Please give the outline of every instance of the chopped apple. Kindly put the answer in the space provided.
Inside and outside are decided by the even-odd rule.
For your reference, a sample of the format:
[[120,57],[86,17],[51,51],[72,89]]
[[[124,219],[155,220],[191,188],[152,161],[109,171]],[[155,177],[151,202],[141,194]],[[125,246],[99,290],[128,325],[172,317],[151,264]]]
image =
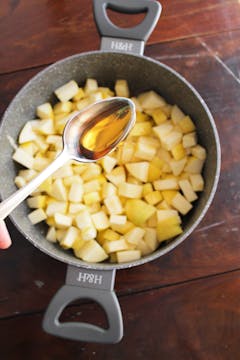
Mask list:
[[183,143],[179,143],[177,144],[171,148],[171,152],[173,156],[176,161],[180,160],[186,156],[186,152],[182,144]]
[[181,129],[184,134],[191,132],[193,132],[195,130],[195,126],[190,117],[188,116],[186,116],[179,120],[181,121],[178,122],[178,126],[179,125]]
[[70,188],[68,196],[69,201],[74,202],[72,203],[77,203],[81,201],[82,201],[83,193],[83,186],[82,184],[77,182],[73,182]]
[[36,134],[33,130],[32,126],[30,122],[27,122],[22,129],[19,135],[18,141],[20,145],[21,144],[35,140],[36,136]]
[[97,91],[98,89],[98,85],[97,80],[92,78],[88,78],[86,81],[84,89],[85,94],[89,95],[90,94]]
[[103,199],[113,196],[111,195],[116,195],[117,193],[117,187],[112,184],[113,183],[107,182],[102,185],[102,197]]
[[195,145],[197,146],[192,147],[191,152],[193,156],[201,160],[205,160],[206,158],[206,149],[204,148],[200,145]]
[[163,223],[159,223],[157,226],[157,238],[159,242],[161,242],[173,238],[178,235],[182,233],[183,231],[180,225],[177,225],[179,224],[169,226],[168,224],[166,225]]
[[129,231],[134,227],[134,224],[128,221],[127,220],[125,224],[117,224],[111,223],[111,228],[115,231],[123,235],[127,233]]
[[107,241],[104,243],[103,247],[107,254],[114,252],[128,249],[128,246],[124,238],[120,238],[119,240]]
[[84,241],[88,241],[92,239],[95,239],[97,235],[97,232],[95,227],[94,226],[91,226],[87,227],[81,230],[81,236]]
[[69,206],[69,214],[76,214],[86,209],[86,206],[84,204],[80,203],[70,203]]
[[78,251],[75,251],[75,255],[85,261],[93,263],[96,262],[100,262],[108,258],[108,256],[104,250],[98,243],[98,242],[94,240],[91,240],[87,241],[82,245]]
[[47,230],[46,238],[49,242],[53,242],[53,243],[57,241],[57,239],[56,230],[54,226],[50,226],[52,227],[49,227],[48,232]]
[[157,233],[156,229],[152,228],[144,228],[145,233],[144,234],[144,240],[148,246],[151,250],[151,251],[155,251],[157,248],[159,244],[157,238]]
[[127,250],[123,251],[117,251],[116,255],[117,261],[118,263],[131,262],[137,260],[141,258],[141,254],[140,250]]
[[181,174],[184,169],[185,165],[187,161],[187,158],[185,157],[180,160],[171,160],[169,163],[171,169],[173,174],[175,175],[173,176],[177,176]]
[[120,184],[119,183],[118,192],[120,196],[123,196],[129,198],[141,198],[143,189],[143,186],[141,185],[133,184],[125,182]]
[[129,220],[138,226],[143,226],[148,219],[154,214],[156,210],[153,206],[146,203],[145,201],[136,199],[129,199],[131,200],[127,200],[125,208],[126,210],[126,214]]
[[174,105],[171,110],[171,118],[174,123],[174,124],[178,124],[185,116],[185,115],[180,108],[176,105]]
[[191,183],[186,179],[182,180],[180,180],[179,183],[180,188],[182,191],[185,198],[190,202],[192,202],[196,200],[197,199],[197,195],[193,189]]
[[162,196],[160,191],[153,191],[151,192],[146,195],[145,195],[144,199],[146,200],[148,204],[152,205],[156,205],[158,203],[162,200]]
[[147,160],[151,161],[155,155],[157,150],[156,147],[152,146],[148,144],[146,144],[142,142],[138,142],[136,146],[135,154],[135,157],[145,160]]
[[135,124],[133,128],[130,133],[131,136],[143,136],[150,135],[152,132],[152,125],[150,121],[142,121],[144,122],[139,122],[135,123]]
[[20,148],[17,148],[17,149],[14,153],[12,157],[12,159],[22,165],[27,168],[32,169],[34,165],[34,158],[26,152]]
[[67,202],[59,201],[52,201],[47,205],[46,212],[47,216],[52,216],[56,213],[62,213],[62,214],[66,213],[67,209]]
[[112,157],[107,155],[108,156],[106,156],[101,160],[101,164],[103,168],[106,173],[110,173],[113,169],[117,162],[117,160],[116,159]]
[[144,182],[147,182],[148,180],[149,162],[133,162],[135,163],[130,163],[126,164],[126,169],[127,167],[128,172],[136,178]]
[[116,81],[115,86],[115,91],[116,95],[121,97],[125,97],[129,98],[130,93],[127,81],[125,80],[120,79]]
[[131,244],[135,244],[136,245],[140,239],[142,239],[145,233],[145,230],[139,227],[135,227],[132,229],[124,235],[125,240],[129,243]]
[[127,220],[127,217],[124,215],[116,215],[112,214],[110,217],[109,222],[110,220],[110,225],[115,224],[119,225],[123,225],[126,224]]
[[55,104],[53,109],[54,115],[60,114],[63,113],[67,114],[71,112],[72,110],[73,105],[71,101],[66,101],[64,102],[59,102],[56,104]]
[[82,230],[83,229],[89,227],[93,227],[93,225],[92,221],[91,216],[87,210],[83,210],[76,216],[75,221],[77,225],[78,228]]
[[194,191],[203,191],[204,187],[204,180],[201,174],[190,174],[190,176],[189,176],[192,187]]
[[58,200],[62,201],[66,201],[67,199],[67,192],[65,187],[61,178],[57,178],[52,184],[51,195],[52,196]]
[[173,126],[170,121],[167,121],[162,124],[159,125],[152,128],[154,133],[158,136],[161,141],[165,141],[163,140],[165,139],[167,134],[168,134],[172,131],[173,127]]
[[137,98],[139,102],[143,109],[155,109],[164,106],[166,103],[164,99],[158,94],[154,91],[150,91],[140,94]]
[[67,230],[60,242],[60,244],[63,248],[68,249],[72,247],[76,240],[77,239],[80,237],[80,230],[73,226],[70,226]]
[[192,147],[196,145],[197,144],[197,140],[196,133],[194,132],[186,134],[183,137],[182,143],[184,148]]
[[45,212],[42,208],[38,208],[40,209],[37,209],[33,211],[29,214],[28,213],[28,217],[32,224],[36,224],[40,222],[41,222],[47,218],[47,216]]
[[179,193],[178,192],[172,200],[172,204],[180,213],[184,215],[188,213],[191,209],[192,208],[192,204],[182,195]]
[[123,166],[119,166],[115,168],[110,172],[111,173],[106,174],[106,178],[110,181],[115,185],[117,185],[121,183],[126,181],[126,174]]
[[200,174],[202,170],[202,168],[204,164],[204,160],[199,159],[193,156],[190,156],[187,161],[187,163],[184,170],[189,173],[194,174]]
[[39,195],[37,196],[31,197],[27,199],[27,203],[30,208],[44,208],[46,205],[46,196],[44,195]]
[[178,183],[177,178],[172,178],[168,179],[162,179],[154,181],[153,183],[155,190],[174,190],[179,189],[179,187]]
[[72,217],[65,215],[64,215],[60,213],[55,213],[54,216],[54,220],[57,228],[61,229],[65,229],[71,226],[72,222]]
[[110,215],[114,214],[115,215],[122,214],[123,210],[121,202],[118,196],[114,195],[113,196],[105,198],[104,201],[104,203]]
[[107,229],[109,226],[109,220],[105,212],[103,211],[99,211],[99,212],[92,214],[91,217],[94,225],[96,229],[100,231],[103,230]]
[[71,99],[75,96],[76,96],[79,90],[78,84],[73,80],[72,80],[67,83],[61,86],[55,90],[55,93],[58,98],[61,102],[65,102],[70,100]]
[[100,201],[101,200],[99,192],[96,191],[92,191],[92,192],[87,193],[83,195],[83,200],[84,204],[89,205],[91,205],[95,203]]
[[53,119],[53,110],[51,105],[48,101],[47,103],[42,104],[38,106],[36,111],[37,115],[40,119]]

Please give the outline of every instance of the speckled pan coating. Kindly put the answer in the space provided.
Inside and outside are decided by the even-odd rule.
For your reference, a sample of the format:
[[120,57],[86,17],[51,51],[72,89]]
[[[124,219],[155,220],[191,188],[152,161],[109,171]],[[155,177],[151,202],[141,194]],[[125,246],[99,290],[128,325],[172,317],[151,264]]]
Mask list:
[[11,213],[12,221],[31,243],[47,254],[63,262],[88,268],[100,269],[125,268],[142,264],[155,259],[171,250],[188,237],[204,216],[213,198],[219,177],[220,165],[220,150],[219,139],[213,119],[205,103],[193,87],[177,73],[165,65],[149,58],[140,56],[96,51],[72,56],[54,64],[38,74],[26,84],[13,100],[4,114],[0,130],[0,162],[1,166],[0,191],[2,199],[6,198],[16,190],[14,179],[19,168],[11,159],[13,151],[7,138],[8,134],[16,141],[20,130],[25,122],[35,118],[35,110],[38,105],[47,101],[55,101],[53,94],[54,90],[69,80],[74,79],[80,84],[84,84],[86,77],[96,78],[101,86],[113,87],[115,80],[120,78],[127,79],[130,86],[131,94],[136,95],[142,91],[152,89],[158,92],[170,103],[177,104],[194,119],[198,131],[199,141],[207,150],[208,155],[204,171],[205,189],[195,204],[194,208],[184,222],[184,233],[165,246],[160,248],[152,254],[132,263],[115,265],[107,263],[93,264],[88,264],[78,259],[69,251],[65,251],[57,245],[48,242],[45,237],[47,226],[42,224],[33,227],[27,217],[29,210],[24,202]]

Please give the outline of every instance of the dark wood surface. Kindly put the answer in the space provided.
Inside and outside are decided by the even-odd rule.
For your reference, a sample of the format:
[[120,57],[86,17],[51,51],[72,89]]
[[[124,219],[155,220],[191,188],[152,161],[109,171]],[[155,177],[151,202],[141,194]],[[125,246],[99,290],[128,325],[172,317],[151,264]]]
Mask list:
[[[190,359],[225,360],[239,359],[240,347],[240,239],[239,234],[240,212],[240,153],[239,149],[240,117],[240,2],[233,0],[206,0],[170,1],[164,0],[162,16],[145,49],[145,54],[173,67],[190,81],[202,95],[212,111],[220,136],[222,151],[222,166],[219,186],[214,200],[206,216],[199,226],[187,240],[172,252],[150,263],[131,269],[117,272],[115,287],[123,313],[125,334],[121,343],[114,345],[87,344],[64,340],[45,334],[41,327],[42,316],[51,298],[64,281],[66,265],[50,258],[36,249],[7,221],[13,240],[12,248],[0,252],[0,359],[7,359],[141,359],[186,360]],[[91,0],[62,1],[2,0],[0,8],[0,25],[1,41],[0,72],[1,90],[0,113],[2,114],[15,94],[32,77],[47,65],[66,56],[80,52],[98,49],[100,40],[93,18]],[[73,305],[65,311],[64,317],[75,320],[81,319],[100,324],[104,322],[103,316],[94,303]],[[142,19],[141,15],[117,15],[111,11],[109,15],[115,23],[124,27],[135,24]]]

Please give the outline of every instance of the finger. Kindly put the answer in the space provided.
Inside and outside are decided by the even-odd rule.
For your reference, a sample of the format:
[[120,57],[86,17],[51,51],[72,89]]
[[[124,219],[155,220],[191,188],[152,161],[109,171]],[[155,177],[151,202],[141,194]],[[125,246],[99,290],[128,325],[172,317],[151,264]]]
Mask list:
[[11,239],[7,229],[6,225],[4,221],[0,220],[0,249],[4,249],[8,248],[11,244]]

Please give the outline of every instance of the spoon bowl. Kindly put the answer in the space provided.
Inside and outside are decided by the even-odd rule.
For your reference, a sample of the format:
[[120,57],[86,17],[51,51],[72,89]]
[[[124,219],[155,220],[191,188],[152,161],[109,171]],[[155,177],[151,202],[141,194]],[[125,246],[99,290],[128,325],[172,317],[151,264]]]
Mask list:
[[69,119],[65,127],[63,135],[63,150],[54,161],[32,180],[26,185],[14,193],[7,199],[1,202],[0,207],[0,220],[4,219],[43,182],[50,176],[60,167],[70,160],[74,160],[85,163],[94,162],[111,152],[128,134],[135,122],[135,106],[131,99],[116,97],[97,102],[87,107]]

